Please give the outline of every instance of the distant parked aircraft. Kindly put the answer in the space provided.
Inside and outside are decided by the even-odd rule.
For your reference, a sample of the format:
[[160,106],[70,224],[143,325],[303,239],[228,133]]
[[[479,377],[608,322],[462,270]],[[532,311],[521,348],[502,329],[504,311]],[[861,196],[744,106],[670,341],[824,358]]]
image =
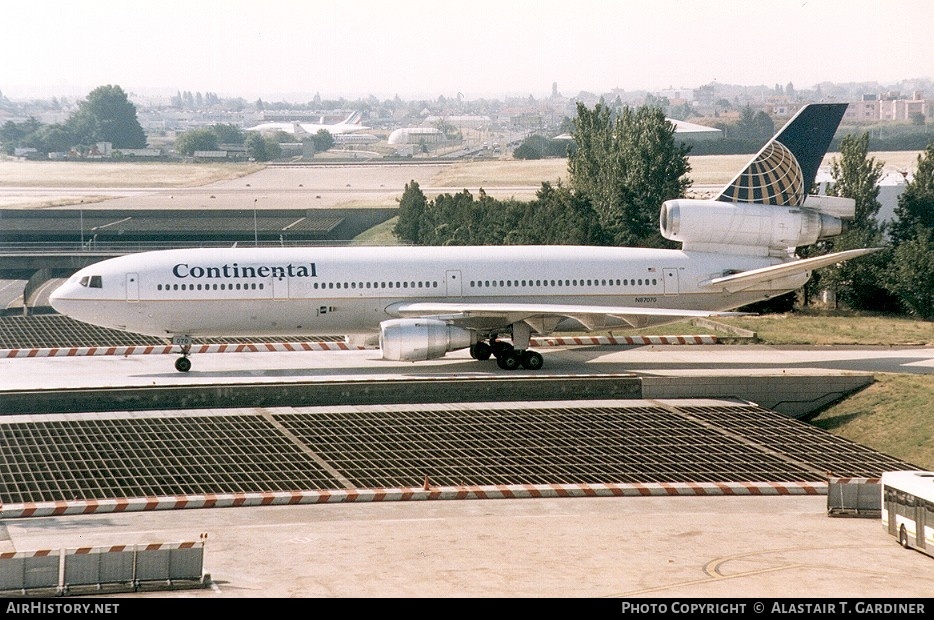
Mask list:
[[246,129],[245,131],[270,132],[281,131],[299,136],[306,135],[313,135],[323,128],[333,135],[358,132],[369,128],[361,124],[362,116],[360,112],[353,112],[342,121],[331,124],[323,123],[277,122],[263,123]]

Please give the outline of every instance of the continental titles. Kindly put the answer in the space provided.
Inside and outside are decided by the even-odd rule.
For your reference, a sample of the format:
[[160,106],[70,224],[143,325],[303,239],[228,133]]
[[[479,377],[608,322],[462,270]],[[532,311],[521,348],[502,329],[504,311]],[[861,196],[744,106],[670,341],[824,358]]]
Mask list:
[[180,263],[173,267],[172,272],[176,278],[209,279],[239,279],[272,277],[277,278],[287,277],[308,278],[313,278],[317,276],[315,263],[278,265],[242,266],[237,263],[227,264],[219,266],[210,266],[190,265],[186,263]]

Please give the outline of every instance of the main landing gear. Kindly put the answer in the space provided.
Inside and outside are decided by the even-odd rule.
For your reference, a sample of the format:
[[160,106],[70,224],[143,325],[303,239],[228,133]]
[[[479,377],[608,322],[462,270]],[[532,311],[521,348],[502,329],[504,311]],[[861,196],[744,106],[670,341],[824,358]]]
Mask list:
[[528,349],[518,350],[511,344],[491,338],[489,343],[481,341],[470,346],[470,355],[477,360],[487,360],[492,356],[496,357],[498,367],[504,370],[515,370],[520,367],[530,370],[537,370],[543,367],[543,356],[539,353]]

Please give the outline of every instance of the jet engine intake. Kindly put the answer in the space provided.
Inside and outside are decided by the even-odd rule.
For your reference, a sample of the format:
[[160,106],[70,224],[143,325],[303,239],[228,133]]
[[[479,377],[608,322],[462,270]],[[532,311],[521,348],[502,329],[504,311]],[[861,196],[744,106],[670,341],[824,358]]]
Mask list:
[[381,322],[379,341],[383,359],[398,361],[419,361],[440,358],[448,352],[469,347],[475,340],[474,334],[469,330],[449,325],[443,321],[435,319],[394,319]]
[[839,235],[845,231],[845,222],[839,218],[808,208],[746,203],[731,203],[714,200],[675,199],[663,202],[660,215],[660,230],[665,239],[682,242],[684,250],[713,251],[729,251],[733,248],[785,249],[813,244],[819,240]]

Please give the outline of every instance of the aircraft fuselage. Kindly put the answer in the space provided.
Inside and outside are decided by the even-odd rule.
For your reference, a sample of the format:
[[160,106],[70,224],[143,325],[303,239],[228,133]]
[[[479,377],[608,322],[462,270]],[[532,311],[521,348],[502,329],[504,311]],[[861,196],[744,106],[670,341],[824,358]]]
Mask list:
[[[85,322],[155,336],[187,335],[192,337],[297,336],[377,333],[381,322],[398,316],[392,307],[403,302],[461,302],[555,304],[709,310],[726,310],[799,288],[807,279],[804,274],[732,294],[702,286],[703,282],[732,271],[744,271],[782,262],[770,257],[736,256],[654,249],[558,246],[404,247],[366,247],[185,249],[142,253],[108,260],[79,271],[52,296],[55,309]],[[646,324],[670,323],[675,317],[646,317]],[[572,320],[554,331],[581,329]]]

